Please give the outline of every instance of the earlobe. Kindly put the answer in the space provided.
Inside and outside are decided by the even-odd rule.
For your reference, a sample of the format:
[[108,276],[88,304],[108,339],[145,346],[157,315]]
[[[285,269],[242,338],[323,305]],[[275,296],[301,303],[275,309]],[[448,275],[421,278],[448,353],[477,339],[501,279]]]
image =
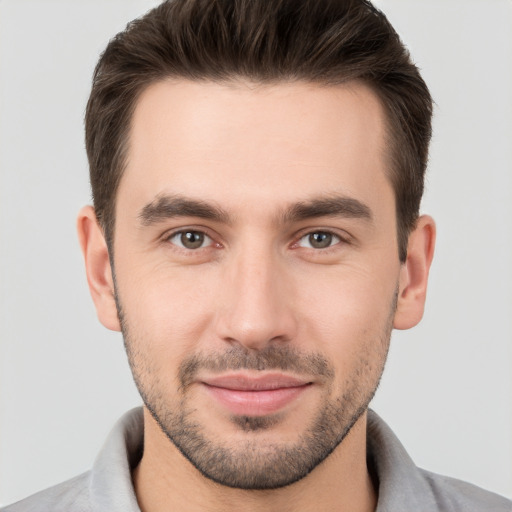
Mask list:
[[436,231],[434,219],[426,215],[419,218],[416,227],[411,233],[409,237],[407,258],[400,271],[399,293],[394,323],[394,329],[408,329],[418,324],[423,316],[429,272],[434,252]]
[[77,220],[77,230],[80,244],[84,258],[89,289],[94,302],[99,320],[103,325],[109,329],[117,331],[121,330],[116,307],[113,280],[107,245],[101,228],[98,223],[93,206],[86,206],[80,210]]

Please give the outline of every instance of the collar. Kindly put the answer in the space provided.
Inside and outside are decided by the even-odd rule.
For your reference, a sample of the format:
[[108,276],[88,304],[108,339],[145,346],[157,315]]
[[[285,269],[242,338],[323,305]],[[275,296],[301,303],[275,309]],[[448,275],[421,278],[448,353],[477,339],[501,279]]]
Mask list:
[[[436,501],[433,492],[423,474],[415,465],[400,442],[385,422],[374,411],[368,410],[367,441],[368,464],[378,488],[378,503],[376,512],[391,512],[417,510],[436,510]],[[138,407],[128,412],[116,423],[94,463],[90,476],[90,496],[93,511],[128,512],[140,512],[131,478],[131,471],[139,462],[142,452],[144,432],[142,407]]]

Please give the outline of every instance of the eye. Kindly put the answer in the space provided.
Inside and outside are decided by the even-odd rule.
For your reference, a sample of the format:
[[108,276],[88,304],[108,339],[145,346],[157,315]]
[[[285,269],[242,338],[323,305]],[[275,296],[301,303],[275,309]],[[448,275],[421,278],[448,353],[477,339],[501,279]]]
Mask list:
[[199,231],[191,230],[186,230],[184,231],[176,232],[168,238],[170,242],[179,247],[190,250],[194,250],[210,246],[213,242],[211,238],[203,232]]
[[341,242],[341,238],[335,234],[325,231],[316,231],[307,234],[300,238],[298,242],[299,246],[308,248],[317,249],[325,249],[337,244],[337,243]]

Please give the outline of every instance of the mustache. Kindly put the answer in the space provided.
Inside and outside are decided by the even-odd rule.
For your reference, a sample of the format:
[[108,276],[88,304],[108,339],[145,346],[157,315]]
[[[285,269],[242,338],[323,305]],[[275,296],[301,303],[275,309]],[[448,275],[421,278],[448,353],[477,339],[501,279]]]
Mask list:
[[206,370],[213,373],[219,373],[231,370],[255,370],[259,371],[270,370],[279,370],[292,372],[303,375],[310,375],[321,376],[330,380],[334,375],[334,370],[325,357],[317,353],[304,353],[287,346],[268,346],[263,349],[256,351],[249,350],[241,346],[234,346],[222,353],[202,354],[194,354],[184,359],[180,365],[178,376],[182,389],[188,386],[196,379],[198,372]]

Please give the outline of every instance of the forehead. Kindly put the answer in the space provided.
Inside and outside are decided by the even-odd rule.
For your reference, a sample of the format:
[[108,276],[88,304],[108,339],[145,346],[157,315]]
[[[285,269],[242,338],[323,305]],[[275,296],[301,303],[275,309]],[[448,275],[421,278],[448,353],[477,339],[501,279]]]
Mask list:
[[133,115],[129,140],[127,168],[121,181],[118,199],[126,189],[139,197],[142,203],[150,201],[159,194],[178,193],[225,203],[228,199],[244,201],[291,202],[307,199],[307,194],[316,195],[334,193],[352,196],[365,195],[366,202],[379,195],[379,188],[390,186],[385,176],[385,120],[382,105],[370,88],[358,83],[335,86],[324,86],[303,82],[260,85],[245,82],[219,83],[167,80],[152,84],[141,95]]

